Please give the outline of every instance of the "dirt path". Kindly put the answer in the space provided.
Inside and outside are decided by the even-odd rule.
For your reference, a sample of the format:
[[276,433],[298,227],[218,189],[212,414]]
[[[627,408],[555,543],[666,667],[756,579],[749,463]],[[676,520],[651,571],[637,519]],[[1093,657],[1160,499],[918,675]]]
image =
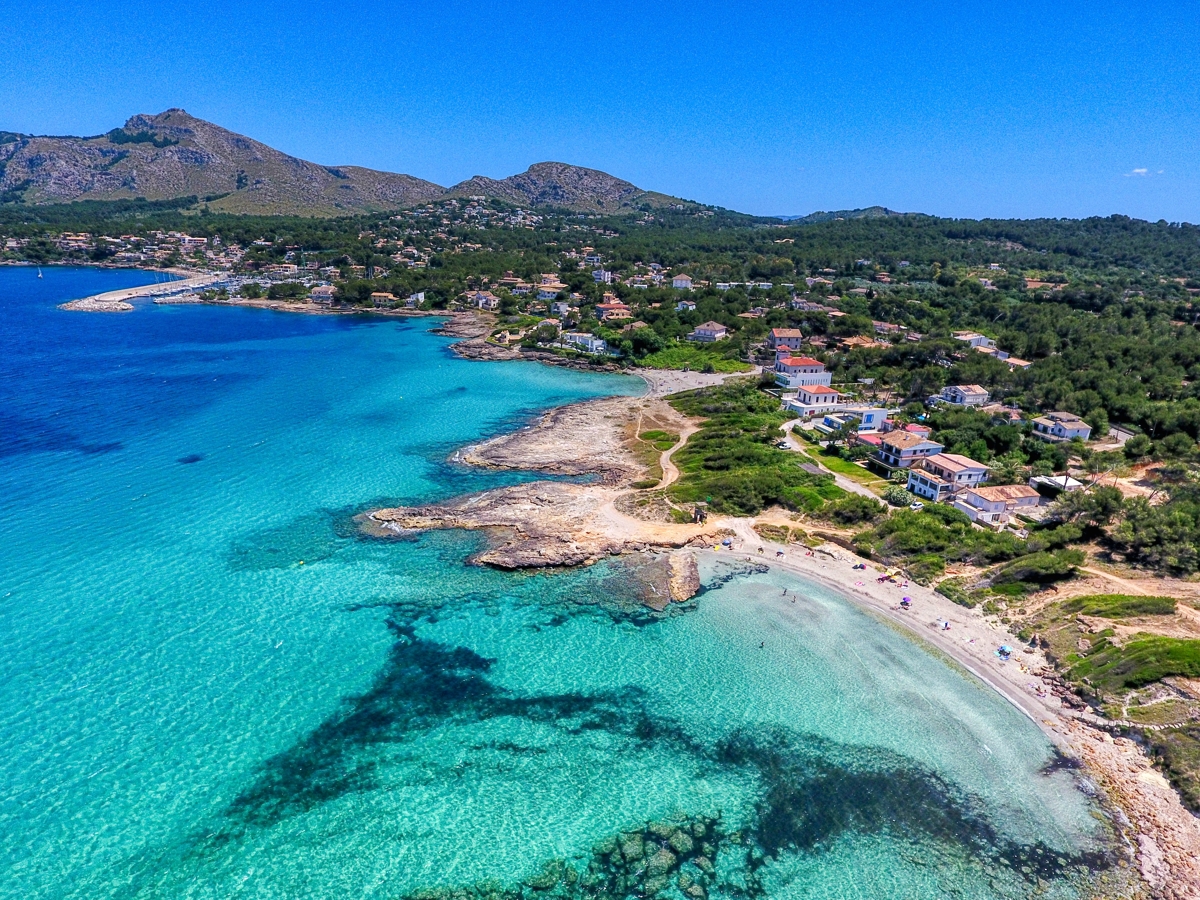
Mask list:
[[688,425],[681,432],[679,441],[671,448],[662,454],[660,462],[663,474],[659,487],[664,488],[672,484],[680,478],[679,468],[672,461],[673,455],[685,446],[689,438],[699,430],[699,425]]
[[1098,569],[1087,567],[1079,567],[1080,571],[1105,579],[1119,585],[1129,593],[1137,595],[1148,595],[1149,592],[1137,583],[1111,574]]

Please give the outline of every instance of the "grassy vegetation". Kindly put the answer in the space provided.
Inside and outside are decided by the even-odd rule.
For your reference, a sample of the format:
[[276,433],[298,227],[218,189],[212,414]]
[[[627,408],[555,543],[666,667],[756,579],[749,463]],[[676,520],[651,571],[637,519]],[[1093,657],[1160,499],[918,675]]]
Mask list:
[[679,440],[679,435],[659,430],[650,430],[639,434],[641,440],[650,444],[660,453],[671,449]]
[[755,532],[765,540],[779,544],[800,543],[808,546],[819,545],[820,541],[813,538],[805,531],[798,527],[792,527],[767,523],[759,523],[754,526]]
[[1099,695],[1145,686],[1171,676],[1200,677],[1200,640],[1175,638],[1148,634],[1139,635],[1120,646],[1112,642],[1109,635],[1101,631],[1101,638],[1066,671],[1072,681],[1085,682]]
[[840,525],[849,526],[876,521],[887,513],[887,508],[880,502],[855,494],[848,495],[827,505],[817,514],[822,518]]
[[1178,638],[1144,632],[1119,642],[1115,627],[1097,629],[1080,623],[1079,616],[1120,622],[1136,619],[1147,629],[1155,628],[1155,618],[1166,625],[1176,611],[1176,602],[1168,597],[1109,594],[1087,596],[1053,603],[1025,622],[1020,635],[1025,639],[1037,634],[1064,678],[1108,716],[1143,725],[1179,727],[1146,729],[1143,733],[1167,775],[1193,811],[1200,811],[1200,726],[1187,721],[1200,712],[1200,703],[1177,695],[1162,685],[1162,679],[1173,677],[1200,678],[1200,640]]
[[897,510],[874,527],[858,534],[853,541],[857,549],[874,559],[897,565],[903,565],[914,580],[925,583],[944,573],[946,562],[955,561],[984,565],[1013,559],[1026,553],[1026,544],[1011,533],[998,533],[975,528],[965,514],[942,504],[931,504],[919,513],[905,508]]
[[1168,778],[1179,791],[1186,805],[1194,812],[1200,811],[1200,724],[1152,732],[1150,741],[1153,752],[1160,762]]
[[645,367],[680,370],[687,369],[700,372],[733,373],[748,372],[753,367],[737,359],[725,356],[719,345],[703,345],[688,343],[679,343],[643,357],[639,364]]
[[1140,616],[1173,615],[1176,610],[1176,601],[1171,597],[1106,594],[1080,597],[1063,602],[1059,607],[1064,614],[1094,616],[1117,620]]
[[704,424],[672,458],[680,471],[680,479],[668,489],[673,499],[681,503],[708,502],[713,511],[750,516],[774,504],[795,510],[815,511],[844,495],[829,475],[816,475],[802,470],[800,454],[777,449],[774,445],[780,438],[779,426],[789,418],[779,409],[778,399],[759,390],[752,379],[737,379],[724,384],[679,394],[670,401],[675,408],[687,415],[705,418]]
[[834,451],[821,450],[807,454],[812,461],[821,465],[835,473],[841,475],[870,488],[886,486],[886,481],[863,467],[843,458]]

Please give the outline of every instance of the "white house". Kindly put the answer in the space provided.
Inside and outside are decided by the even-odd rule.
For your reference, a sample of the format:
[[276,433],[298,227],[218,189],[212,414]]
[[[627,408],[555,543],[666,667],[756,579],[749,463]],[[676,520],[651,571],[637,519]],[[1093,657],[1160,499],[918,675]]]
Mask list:
[[783,349],[790,350],[798,350],[803,342],[803,334],[800,329],[782,328],[773,328],[769,334],[768,343],[769,348],[776,351]]
[[595,283],[611,284],[613,278],[613,274],[611,271],[603,269],[597,269],[592,271],[593,278]]
[[972,385],[957,385],[944,387],[939,396],[940,400],[947,403],[964,406],[981,406],[987,404],[989,396],[987,391],[979,385]]
[[475,291],[467,294],[467,301],[478,308],[485,310],[495,310],[499,308],[500,303],[500,299],[489,291]]
[[823,363],[810,357],[779,356],[774,367],[776,384],[788,388],[816,385],[830,386],[832,374],[827,371]]
[[688,340],[698,342],[714,342],[722,340],[726,338],[728,334],[727,328],[719,323],[713,321],[709,321],[698,326],[692,333],[688,335]]
[[924,458],[914,464],[910,470],[907,487],[910,492],[936,502],[947,501],[963,491],[977,486],[987,479],[989,467],[967,457],[956,454],[939,453]]
[[694,311],[696,308],[696,303],[689,300],[682,300],[675,304],[676,311]]
[[969,331],[958,331],[953,334],[955,339],[965,343],[972,347],[995,348],[996,342],[992,339],[988,338],[984,335]]
[[1005,485],[1003,486],[977,487],[967,489],[954,499],[953,506],[968,515],[972,521],[980,524],[997,526],[1007,523],[1015,512],[1025,509],[1035,508],[1040,505],[1041,495],[1034,489],[1026,485]]
[[840,403],[841,394],[830,386],[817,384],[799,387],[796,396],[788,399],[785,407],[790,411],[802,417],[807,417],[828,412],[837,408]]
[[561,343],[571,345],[590,353],[605,353],[608,349],[605,341],[593,335],[586,333],[569,332],[561,334]]
[[814,428],[824,434],[830,434],[842,428],[851,427],[861,434],[875,433],[881,430],[888,415],[888,409],[863,406],[842,406],[837,411],[826,414],[822,421],[815,423]]
[[1057,411],[1047,413],[1043,416],[1033,419],[1034,431],[1034,436],[1043,440],[1054,442],[1068,441],[1078,437],[1085,441],[1090,438],[1091,428],[1088,424],[1076,415],[1066,412]]
[[691,290],[693,286],[693,279],[689,276],[685,274],[678,274],[673,276],[672,281],[672,287],[676,289],[687,290]]

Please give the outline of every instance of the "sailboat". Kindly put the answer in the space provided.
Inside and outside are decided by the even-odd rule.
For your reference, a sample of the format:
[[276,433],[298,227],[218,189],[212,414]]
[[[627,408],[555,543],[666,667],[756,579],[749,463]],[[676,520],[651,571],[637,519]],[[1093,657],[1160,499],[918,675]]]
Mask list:
[[42,279],[43,275],[42,271],[39,266],[38,271],[37,278]]

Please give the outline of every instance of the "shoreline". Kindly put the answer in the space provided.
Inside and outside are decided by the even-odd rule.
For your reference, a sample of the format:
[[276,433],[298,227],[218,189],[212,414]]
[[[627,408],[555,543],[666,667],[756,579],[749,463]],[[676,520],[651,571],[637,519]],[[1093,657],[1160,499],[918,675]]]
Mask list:
[[[420,507],[373,511],[363,515],[392,536],[434,529],[480,530],[489,535],[489,547],[470,561],[506,569],[589,565],[603,558],[665,551],[670,556],[710,555],[715,558],[750,560],[820,585],[896,631],[898,637],[939,658],[1008,701],[1037,727],[1060,755],[1087,774],[1113,812],[1111,822],[1155,900],[1185,900],[1200,897],[1200,820],[1184,807],[1180,797],[1135,740],[1112,735],[1118,728],[1091,714],[1068,689],[1040,650],[1021,644],[1008,629],[986,622],[981,611],[961,607],[930,589],[913,583],[879,582],[879,567],[828,541],[813,549],[801,544],[777,545],[759,536],[753,526],[781,518],[777,509],[749,518],[710,515],[705,525],[646,520],[621,501],[655,494],[636,486],[645,473],[645,461],[615,453],[612,437],[643,432],[645,415],[666,393],[681,389],[670,380],[648,378],[646,396],[589,401],[549,410],[533,425],[457,451],[453,458],[463,464],[555,474],[594,474],[598,481],[587,485],[541,480]],[[1003,662],[993,652],[1004,643],[1015,648],[1010,660]],[[903,595],[913,599],[913,608],[905,612],[898,604]],[[580,420],[593,419],[591,433],[579,433]],[[722,537],[734,540],[731,549],[720,546]],[[613,414],[625,407],[623,419]]]

